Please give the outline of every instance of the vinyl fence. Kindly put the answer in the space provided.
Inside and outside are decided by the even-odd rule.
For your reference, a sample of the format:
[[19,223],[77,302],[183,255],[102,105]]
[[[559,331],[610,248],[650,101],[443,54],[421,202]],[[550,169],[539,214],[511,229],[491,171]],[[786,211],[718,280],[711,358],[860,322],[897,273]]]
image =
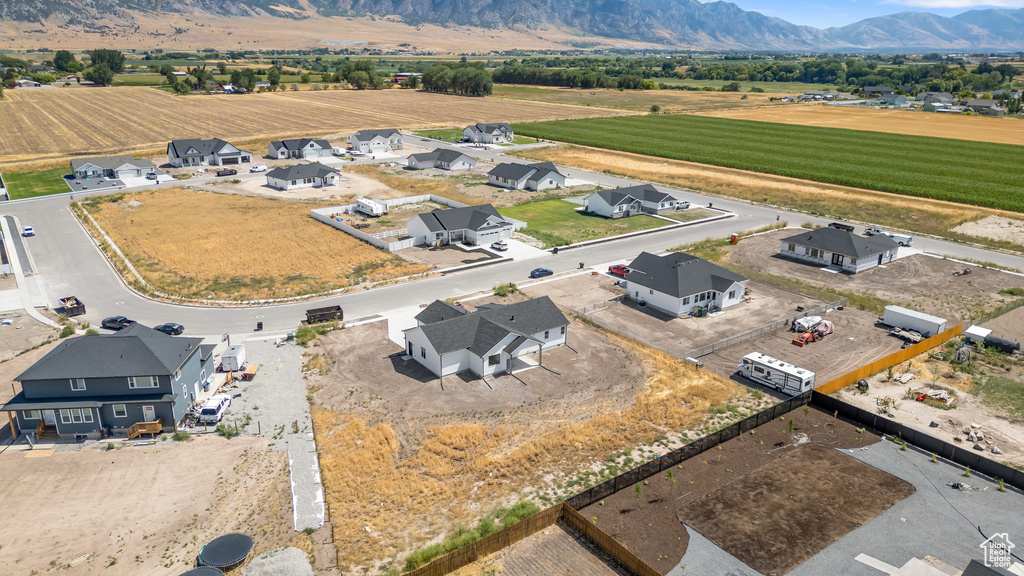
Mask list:
[[959,324],[909,347],[900,350],[857,369],[815,388],[816,391],[822,394],[831,394],[851,384],[911,358],[935,347],[943,344],[947,341],[960,335],[963,328],[963,324]]
[[586,315],[608,307],[613,303],[623,301],[627,295],[623,294],[610,299],[585,306],[577,309],[577,315],[582,316],[586,316]]

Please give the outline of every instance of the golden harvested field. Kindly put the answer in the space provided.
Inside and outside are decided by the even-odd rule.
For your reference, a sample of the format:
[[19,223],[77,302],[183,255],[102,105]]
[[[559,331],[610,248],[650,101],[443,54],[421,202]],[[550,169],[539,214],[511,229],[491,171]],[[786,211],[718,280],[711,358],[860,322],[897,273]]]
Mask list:
[[426,266],[412,264],[311,219],[308,212],[316,205],[263,198],[174,189],[93,198],[82,203],[146,280],[157,290],[187,298],[245,300],[298,296],[425,272]]
[[931,113],[892,109],[867,109],[819,105],[787,105],[782,106],[759,108],[738,108],[701,112],[700,115],[737,119],[783,123],[788,124],[861,130],[1020,145],[1024,143],[1024,123],[1020,119]]
[[781,102],[771,103],[768,97],[784,94],[696,91],[662,90],[579,89],[555,87],[508,85],[494,85],[493,97],[589,107],[615,108],[648,113],[652,105],[658,105],[662,113],[671,114],[781,106]]
[[511,102],[503,99],[463,97],[397,89],[377,91],[344,90],[288,92],[242,95],[178,96],[147,87],[8,90],[0,105],[0,164],[59,159],[74,156],[163,150],[171,139],[216,137],[232,140],[309,136],[373,128],[426,128],[464,125],[485,121],[519,122],[618,115],[622,111],[532,102]]

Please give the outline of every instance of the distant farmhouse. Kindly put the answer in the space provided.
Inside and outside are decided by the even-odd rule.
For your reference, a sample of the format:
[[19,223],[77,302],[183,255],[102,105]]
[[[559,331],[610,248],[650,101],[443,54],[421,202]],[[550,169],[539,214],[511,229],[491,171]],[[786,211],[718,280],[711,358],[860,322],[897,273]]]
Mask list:
[[268,146],[268,156],[272,158],[281,159],[295,158],[310,159],[328,157],[332,157],[332,147],[328,141],[320,139],[302,138],[304,139],[291,139],[271,142]]
[[878,86],[866,86],[861,89],[861,96],[867,98],[878,98],[882,96],[893,95],[894,91],[892,87]]
[[378,130],[362,130],[355,133],[349,137],[348,141],[350,149],[357,152],[364,153],[386,153],[403,148],[403,138],[401,133],[395,129],[380,129]]
[[815,230],[803,232],[781,240],[780,255],[809,263],[825,266],[834,266],[844,272],[857,273],[892,261],[897,256],[898,243],[886,235],[863,236],[831,227],[826,227]]
[[639,214],[659,214],[678,210],[681,207],[689,207],[688,202],[681,202],[672,195],[657,190],[653,185],[647,184],[622,188],[601,190],[584,197],[584,211],[610,218],[618,218],[627,217]]
[[70,162],[73,175],[76,179],[100,177],[115,179],[142,177],[154,171],[154,166],[150,160],[139,160],[127,155],[120,156],[74,159]]
[[417,245],[424,244],[439,246],[459,242],[471,245],[486,245],[496,241],[510,239],[516,224],[502,217],[490,204],[449,209],[436,209],[431,212],[417,215],[408,222],[407,229],[408,235],[412,237]]
[[701,258],[680,252],[670,253],[661,257],[644,251],[628,265],[629,271],[625,276],[627,297],[665,313],[675,316],[687,316],[694,308],[725,309],[739,304],[744,296],[748,279]]
[[879,97],[878,100],[880,105],[890,107],[907,107],[907,101],[906,96],[894,94],[887,94]]
[[282,190],[289,190],[312,187],[325,187],[335,185],[340,178],[339,170],[319,163],[300,164],[288,167],[278,167],[266,173],[267,185]]
[[440,378],[468,370],[480,377],[512,371],[531,366],[518,358],[533,353],[539,353],[539,362],[543,366],[543,350],[565,345],[569,321],[546,295],[521,302],[505,305],[495,304],[483,306],[472,313],[439,300],[434,302],[416,316],[417,326],[404,331],[406,353]]
[[463,170],[476,168],[478,162],[471,157],[458,151],[440,148],[437,148],[430,152],[410,155],[407,160],[408,167],[415,169],[438,168],[446,170]]
[[490,184],[496,186],[519,190],[523,189],[538,190],[565,186],[566,176],[559,172],[558,168],[552,163],[521,164],[502,163],[494,167],[488,174]]
[[966,104],[966,108],[975,113],[988,116],[1004,116],[1006,111],[999,106],[999,101],[994,99],[971,99]]
[[463,139],[473,143],[492,144],[511,143],[514,137],[514,132],[511,126],[506,123],[479,123],[466,127],[463,131]]
[[234,165],[252,162],[252,155],[249,151],[240,150],[224,140],[218,139],[205,140],[197,139],[187,139],[171,141],[167,147],[167,153],[170,164],[175,167],[211,165],[210,166]]

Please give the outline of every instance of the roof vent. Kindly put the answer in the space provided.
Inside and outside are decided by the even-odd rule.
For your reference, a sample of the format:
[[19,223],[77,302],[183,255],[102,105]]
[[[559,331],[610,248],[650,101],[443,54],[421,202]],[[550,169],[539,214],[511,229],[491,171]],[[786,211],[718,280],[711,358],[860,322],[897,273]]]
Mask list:
[[510,322],[514,322],[514,316],[513,314],[510,318]]

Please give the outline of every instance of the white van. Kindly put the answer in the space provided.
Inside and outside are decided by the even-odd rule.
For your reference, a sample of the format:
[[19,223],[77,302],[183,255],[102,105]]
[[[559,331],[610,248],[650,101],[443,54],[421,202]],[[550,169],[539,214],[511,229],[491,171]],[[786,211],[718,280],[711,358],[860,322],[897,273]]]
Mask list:
[[199,417],[200,421],[207,423],[218,423],[222,418],[226,409],[230,404],[231,400],[230,396],[223,394],[219,394],[211,397],[203,404]]

